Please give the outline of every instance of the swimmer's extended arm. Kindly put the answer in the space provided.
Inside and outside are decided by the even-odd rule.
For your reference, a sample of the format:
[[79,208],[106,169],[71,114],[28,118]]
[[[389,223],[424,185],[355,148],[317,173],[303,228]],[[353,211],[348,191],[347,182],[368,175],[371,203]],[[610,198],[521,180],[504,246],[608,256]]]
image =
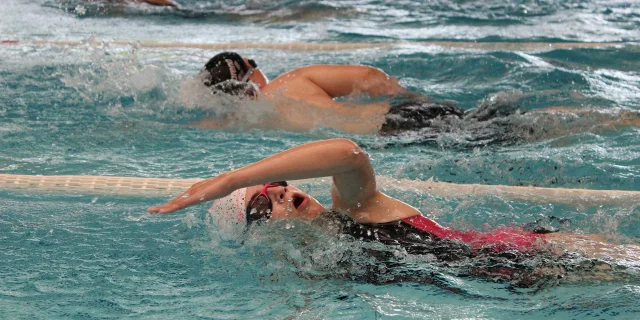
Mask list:
[[183,194],[163,205],[147,209],[151,213],[170,213],[197,204],[223,197],[240,188],[276,181],[301,179],[332,176],[334,181],[334,193],[339,193],[339,198],[343,200],[343,206],[359,206],[377,195],[374,172],[367,155],[354,142],[344,139],[334,139],[304,144],[282,152],[250,165],[195,184]]
[[295,69],[275,79],[274,81],[292,81],[287,87],[290,90],[295,90],[295,81],[309,81],[318,86],[332,98],[345,96],[360,93],[366,93],[373,97],[388,95],[410,95],[411,93],[399,84],[396,78],[390,76],[381,70],[377,68],[361,65],[313,65]]

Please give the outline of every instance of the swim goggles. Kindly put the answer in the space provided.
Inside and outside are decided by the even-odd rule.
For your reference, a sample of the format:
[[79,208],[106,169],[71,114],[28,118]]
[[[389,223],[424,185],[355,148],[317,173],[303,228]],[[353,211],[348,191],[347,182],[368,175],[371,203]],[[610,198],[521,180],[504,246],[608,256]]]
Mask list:
[[252,59],[248,59],[247,61],[249,65],[250,66],[246,66],[248,70],[242,78],[242,79],[239,80],[242,82],[248,82],[249,79],[254,72],[254,71],[257,67],[257,66],[256,62]]
[[251,201],[247,207],[246,212],[247,224],[251,224],[252,222],[263,218],[270,219],[272,212],[272,203],[267,194],[267,189],[274,187],[284,187],[288,186],[287,181],[278,181],[280,182],[275,182],[264,184],[262,189],[260,193]]

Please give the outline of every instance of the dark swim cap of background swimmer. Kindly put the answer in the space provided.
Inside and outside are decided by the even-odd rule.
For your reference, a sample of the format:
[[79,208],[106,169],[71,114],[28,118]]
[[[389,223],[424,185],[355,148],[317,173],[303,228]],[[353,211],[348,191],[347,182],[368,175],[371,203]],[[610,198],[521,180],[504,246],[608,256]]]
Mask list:
[[245,62],[243,58],[238,54],[234,52],[223,52],[216,55],[209,60],[205,65],[205,75],[207,76],[204,82],[205,86],[210,86],[229,80],[234,80],[238,81],[242,79],[249,70],[249,66]]

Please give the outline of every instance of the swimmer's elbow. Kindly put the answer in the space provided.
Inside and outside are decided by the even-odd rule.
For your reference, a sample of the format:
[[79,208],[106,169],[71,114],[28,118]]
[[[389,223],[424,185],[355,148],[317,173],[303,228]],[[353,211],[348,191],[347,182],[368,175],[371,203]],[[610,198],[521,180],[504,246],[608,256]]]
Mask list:
[[390,77],[388,74],[381,69],[375,67],[367,66],[367,69],[365,79],[379,79],[377,78],[384,79],[389,79]]
[[347,152],[347,153],[354,150],[361,150],[359,146],[353,141],[349,139],[345,138],[339,138],[335,139],[331,139],[332,147],[343,152]]
[[357,167],[361,167],[365,165],[370,165],[367,153],[359,147],[357,143],[349,139],[340,138],[342,139],[334,139],[333,141],[335,150],[340,154],[339,158],[341,162],[349,167],[353,168]]
[[393,95],[402,94],[407,91],[398,83],[397,79],[390,76],[383,71],[377,68],[369,67],[362,80],[358,82],[361,91],[368,93],[371,97],[376,97],[384,95]]

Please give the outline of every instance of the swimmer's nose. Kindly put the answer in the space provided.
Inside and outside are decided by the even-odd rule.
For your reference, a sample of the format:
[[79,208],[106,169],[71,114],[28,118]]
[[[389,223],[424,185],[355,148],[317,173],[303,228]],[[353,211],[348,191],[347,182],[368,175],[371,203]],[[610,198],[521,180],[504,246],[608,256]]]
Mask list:
[[286,187],[279,186],[277,187],[270,188],[266,191],[273,203],[274,202],[283,203],[285,199],[287,191]]

